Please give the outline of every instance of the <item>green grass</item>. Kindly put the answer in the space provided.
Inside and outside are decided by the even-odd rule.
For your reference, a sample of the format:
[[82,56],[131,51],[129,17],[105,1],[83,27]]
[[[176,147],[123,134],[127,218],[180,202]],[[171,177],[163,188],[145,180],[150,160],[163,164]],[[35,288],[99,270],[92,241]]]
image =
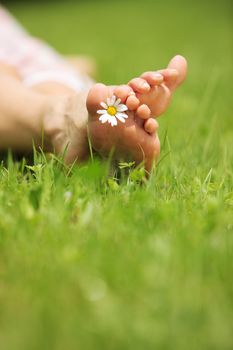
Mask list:
[[123,82],[143,71],[164,66],[172,55],[180,53],[186,56],[189,62],[189,75],[186,83],[176,94],[172,106],[161,121],[162,159],[156,173],[147,184],[140,186],[134,178],[138,175],[134,172],[117,184],[113,179],[108,179],[108,165],[95,160],[87,165],[68,169],[55,159],[47,161],[40,155],[35,155],[35,164],[31,169],[25,161],[13,162],[10,157],[0,168],[0,350],[133,349],[169,349],[174,350],[219,349],[233,349],[232,327],[233,317],[233,132],[231,20],[231,8],[227,1],[186,2],[182,1],[129,1],[100,2],[94,1],[72,2],[12,3],[10,8],[31,32],[47,40],[63,53],[84,53],[94,55],[99,65],[99,80],[112,84]]

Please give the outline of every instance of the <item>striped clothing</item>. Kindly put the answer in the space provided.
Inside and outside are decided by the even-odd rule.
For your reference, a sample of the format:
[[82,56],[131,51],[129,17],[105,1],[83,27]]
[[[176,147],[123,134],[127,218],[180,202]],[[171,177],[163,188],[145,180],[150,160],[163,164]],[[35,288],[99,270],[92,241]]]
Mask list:
[[40,40],[35,38],[31,37],[19,23],[0,5],[0,63],[4,63],[15,67],[22,78],[25,85],[30,86],[47,81],[60,83],[69,87],[78,92],[86,90],[92,85],[92,81],[89,78],[77,73],[57,52]]

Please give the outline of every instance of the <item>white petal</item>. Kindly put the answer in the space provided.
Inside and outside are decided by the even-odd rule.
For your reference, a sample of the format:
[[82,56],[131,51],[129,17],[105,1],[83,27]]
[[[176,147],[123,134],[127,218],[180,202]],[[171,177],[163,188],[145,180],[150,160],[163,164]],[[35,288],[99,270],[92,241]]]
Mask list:
[[116,96],[114,94],[111,98],[111,106],[114,106],[116,100]]
[[105,110],[99,110],[98,109],[97,114],[106,114],[108,112]]
[[125,123],[125,119],[121,116],[123,115],[117,113],[116,115],[116,119],[117,117],[121,122]]
[[121,99],[119,98],[118,98],[115,103],[114,106],[116,107],[121,103]]
[[111,118],[110,124],[111,122],[112,127],[113,126],[117,125],[117,121],[115,117],[113,115]]
[[126,119],[128,118],[128,115],[125,113],[120,113],[118,112],[117,114],[122,117]]
[[125,119],[129,118],[128,117],[128,115],[124,113],[117,113],[116,116],[120,121],[125,122]]
[[104,123],[108,121],[109,121],[109,119],[108,114],[104,114],[106,115],[102,115],[99,119],[102,123]]
[[105,109],[109,108],[108,107],[106,103],[102,102],[99,104]]
[[123,112],[128,110],[127,106],[123,104],[121,104],[117,106],[117,112]]

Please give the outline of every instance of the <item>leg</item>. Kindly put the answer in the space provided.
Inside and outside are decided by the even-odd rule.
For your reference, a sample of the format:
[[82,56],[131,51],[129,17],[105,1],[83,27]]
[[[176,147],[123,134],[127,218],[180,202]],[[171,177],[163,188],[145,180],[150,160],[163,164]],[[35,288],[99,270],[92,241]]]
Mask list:
[[[95,85],[90,91],[87,98],[87,93],[78,93],[64,85],[53,82],[44,82],[33,87],[34,92],[27,89],[18,81],[18,87],[14,86],[15,94],[10,92],[13,88],[8,89],[8,93],[19,100],[20,112],[18,117],[14,112],[14,119],[8,117],[12,114],[5,110],[4,118],[6,123],[13,119],[10,131],[14,135],[10,138],[5,136],[5,147],[22,148],[26,141],[26,149],[31,147],[32,139],[37,140],[36,145],[41,144],[41,134],[44,130],[47,149],[61,154],[67,146],[66,162],[72,162],[77,159],[85,159],[88,154],[87,132],[86,127],[89,113],[89,129],[93,147],[101,154],[107,156],[114,147],[116,157],[126,159],[131,156],[137,163],[144,162],[146,170],[149,172],[153,163],[159,157],[160,147],[157,131],[158,125],[156,121],[149,116],[162,105],[165,110],[170,98],[170,92],[181,82],[185,75],[185,69],[179,74],[179,64],[177,69],[172,68],[153,74],[144,73],[145,78],[137,78],[131,83],[132,87],[128,86],[108,87],[102,84]],[[128,118],[125,124],[120,124],[113,128],[109,124],[102,125],[97,114],[101,102],[114,94],[128,107]],[[33,108],[29,114],[22,112],[27,109],[28,104],[22,105],[22,101],[32,98],[42,101],[42,96],[45,110],[42,114],[43,123],[38,123],[37,117],[32,118],[31,113],[35,113],[41,117],[41,113],[35,112]],[[32,121],[35,125],[35,134],[28,132],[28,137],[21,137],[15,138],[17,128],[13,128],[18,119],[23,118],[21,133],[33,129],[28,128]],[[169,89],[169,94],[160,95],[155,98],[154,89],[164,91],[165,85],[165,92]],[[20,94],[24,93],[25,97],[17,97],[17,89]],[[171,65],[175,63],[173,58]],[[25,96],[30,93],[29,98]],[[14,145],[16,139],[18,143]]]
[[32,141],[34,141],[37,146],[41,146],[42,135],[43,119],[49,109],[49,101],[43,96],[32,92],[32,91],[25,89],[21,82],[17,80],[8,74],[0,72],[0,149],[3,150],[11,147],[14,150],[26,152],[32,149]]
[[68,147],[66,158],[67,162],[71,162],[78,158],[83,160],[87,155],[87,136],[86,132],[87,114],[85,106],[86,94],[81,93],[76,95],[74,100],[71,95],[57,97],[39,93],[26,88],[21,82],[13,77],[13,71],[9,75],[3,67],[0,73],[0,150],[5,150],[8,148],[18,152],[31,152],[33,143],[38,147],[44,146],[44,150],[51,152],[62,153],[67,145]]

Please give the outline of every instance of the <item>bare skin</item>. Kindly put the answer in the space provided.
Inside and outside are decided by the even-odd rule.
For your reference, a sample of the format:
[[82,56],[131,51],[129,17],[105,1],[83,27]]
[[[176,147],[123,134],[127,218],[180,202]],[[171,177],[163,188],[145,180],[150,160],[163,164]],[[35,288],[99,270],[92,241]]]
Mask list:
[[[21,83],[20,78],[13,68],[2,65],[0,69],[0,149],[5,149],[9,147],[17,151],[27,152],[31,150],[33,140],[37,146],[41,146],[43,132],[45,141],[44,147],[45,151],[54,151],[60,155],[67,146],[66,160],[68,164],[76,160],[82,160],[88,158],[87,125],[89,130],[93,147],[102,155],[108,155],[114,147],[116,156],[126,159],[132,158],[138,163],[144,161],[146,170],[149,172],[154,161],[158,158],[160,150],[159,139],[157,135],[158,124],[152,116],[157,116],[165,111],[170,101],[172,93],[185,78],[186,72],[186,61],[180,56],[176,56],[169,64],[168,69],[157,72],[148,72],[133,80],[127,85],[112,87],[107,87],[102,84],[95,84],[88,94],[84,93],[79,94],[63,85],[53,82],[47,82],[36,86],[32,89],[28,89]],[[100,123],[96,112],[99,107],[99,103],[114,93],[129,107],[129,117],[124,125],[120,123],[115,127]]]
[[[154,118],[162,114],[167,108],[171,100],[172,93],[184,80],[186,76],[187,66],[186,60],[181,56],[175,56],[170,62],[167,69],[155,72],[147,72],[136,78],[130,81],[128,85],[116,87],[108,87],[102,84],[98,84],[93,87],[89,93],[87,100],[87,106],[89,113],[89,128],[93,147],[101,154],[106,155],[114,148],[117,157],[132,158],[138,163],[144,162],[145,168],[148,173],[150,172],[152,165],[158,159],[160,152],[160,142],[157,134],[158,124]],[[122,102],[126,104],[129,110],[128,115],[129,117],[124,124],[120,123],[114,127],[109,124],[101,124],[98,119],[99,115],[95,113],[99,108],[101,101],[104,101],[113,94],[120,98]]]

